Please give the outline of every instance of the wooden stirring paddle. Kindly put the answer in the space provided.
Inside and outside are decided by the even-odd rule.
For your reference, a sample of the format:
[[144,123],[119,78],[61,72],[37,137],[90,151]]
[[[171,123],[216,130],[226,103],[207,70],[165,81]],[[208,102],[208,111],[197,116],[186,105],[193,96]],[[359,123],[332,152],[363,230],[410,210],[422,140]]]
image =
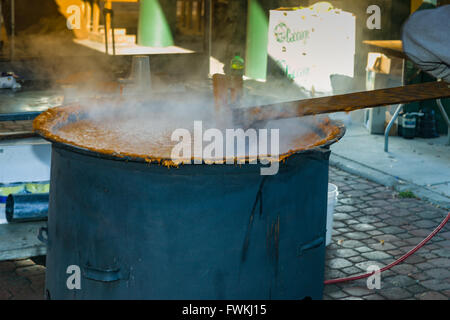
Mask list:
[[444,98],[450,97],[450,84],[443,81],[432,82],[402,86],[393,88],[382,89],[339,95],[308,99],[289,102],[244,108],[233,108],[233,122],[247,128],[258,122],[265,122],[271,120],[300,117],[304,116],[338,112],[347,112],[367,108],[377,107],[395,104],[408,103],[426,100]]

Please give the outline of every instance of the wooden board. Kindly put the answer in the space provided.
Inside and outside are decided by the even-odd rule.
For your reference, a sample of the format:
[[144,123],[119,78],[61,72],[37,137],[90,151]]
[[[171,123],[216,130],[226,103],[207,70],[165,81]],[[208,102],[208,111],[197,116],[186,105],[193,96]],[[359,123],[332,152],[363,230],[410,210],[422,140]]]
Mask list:
[[371,41],[367,40],[363,41],[363,43],[381,51],[386,54],[389,55],[395,56],[404,59],[408,57],[403,53],[403,48],[402,41],[400,40],[373,40],[375,41],[369,40]]
[[402,41],[400,40],[383,40],[377,41],[379,40],[374,41],[370,41],[366,40],[368,41],[363,41],[363,43],[381,48],[393,50],[400,52],[403,52]]
[[[147,55],[170,54],[186,54],[195,53],[195,51],[180,47],[176,46],[162,47],[151,47],[141,46],[134,44],[130,44],[126,45],[116,46],[116,55],[137,55],[142,54]],[[86,40],[74,39],[74,42],[89,48],[100,52],[105,53],[105,45],[101,43],[85,39]],[[108,54],[112,55],[113,51],[111,43],[109,43]]]
[[[34,222],[11,224],[1,222],[5,220],[0,220],[0,257],[0,261],[15,259],[29,258],[46,254],[46,246],[37,239],[39,228],[47,226],[47,222]],[[4,204],[0,205],[0,209],[4,216]]]
[[310,99],[256,107],[236,109],[233,112],[233,118],[237,121],[241,121],[244,125],[249,125],[254,122],[296,117],[337,112],[348,112],[360,109],[396,104],[405,103],[450,97],[450,84],[445,82],[429,82],[399,87],[361,92]]
[[[115,42],[116,47],[126,45],[124,46],[131,45],[132,45],[136,43],[136,36],[134,35],[116,34],[115,32],[114,36]],[[94,33],[90,32],[88,38],[89,40],[94,42],[101,43],[104,47],[105,43],[105,35],[103,32],[95,33]],[[108,37],[108,45],[112,45],[112,34],[110,31],[110,35]]]
[[25,120],[23,121],[0,121],[0,140],[7,139],[30,137],[36,135],[33,131],[32,124],[32,120]]

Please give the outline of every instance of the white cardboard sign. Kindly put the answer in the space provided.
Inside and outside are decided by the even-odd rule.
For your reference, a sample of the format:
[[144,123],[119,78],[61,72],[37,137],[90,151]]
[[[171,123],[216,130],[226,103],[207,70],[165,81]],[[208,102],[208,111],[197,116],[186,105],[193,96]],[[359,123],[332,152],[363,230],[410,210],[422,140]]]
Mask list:
[[270,10],[268,54],[284,72],[289,77],[298,85],[308,90],[313,90],[327,93],[332,91],[330,79],[330,75],[337,74],[353,77],[354,73],[355,35],[356,20],[353,14],[339,10],[333,10],[326,12],[319,13],[306,8],[297,10]]

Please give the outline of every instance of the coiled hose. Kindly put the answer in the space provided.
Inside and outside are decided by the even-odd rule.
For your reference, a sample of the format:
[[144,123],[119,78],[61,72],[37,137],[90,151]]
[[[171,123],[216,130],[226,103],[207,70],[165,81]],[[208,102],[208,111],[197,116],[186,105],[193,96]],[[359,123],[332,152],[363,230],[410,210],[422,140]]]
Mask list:
[[407,259],[407,258],[413,254],[422,247],[430,240],[443,228],[450,218],[450,211],[444,220],[440,223],[438,227],[423,240],[419,244],[397,260],[384,267],[379,271],[375,271],[370,273],[354,276],[344,278],[340,278],[328,280],[325,280],[324,283],[326,285],[339,283],[351,281],[366,278],[376,273],[380,273],[384,271],[388,270]]

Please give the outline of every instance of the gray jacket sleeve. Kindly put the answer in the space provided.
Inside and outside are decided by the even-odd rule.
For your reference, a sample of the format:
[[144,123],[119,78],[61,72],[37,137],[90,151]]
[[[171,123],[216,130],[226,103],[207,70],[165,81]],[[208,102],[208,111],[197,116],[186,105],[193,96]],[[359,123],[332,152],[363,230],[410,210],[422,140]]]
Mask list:
[[450,5],[446,5],[435,9],[429,9],[416,12],[408,19],[403,28],[403,50],[412,61],[422,70],[429,73],[435,77],[450,82]]

